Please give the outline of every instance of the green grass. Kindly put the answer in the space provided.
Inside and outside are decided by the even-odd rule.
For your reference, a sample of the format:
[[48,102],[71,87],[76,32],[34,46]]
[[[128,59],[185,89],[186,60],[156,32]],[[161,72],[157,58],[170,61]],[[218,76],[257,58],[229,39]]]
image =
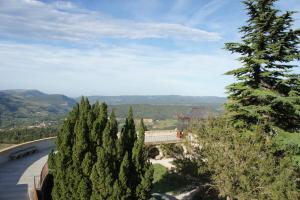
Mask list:
[[295,161],[298,163],[298,164],[300,168],[300,155],[295,155],[297,156],[294,156]]
[[[275,140],[277,144],[281,147],[290,146],[299,147],[297,148],[300,149],[300,133],[295,133],[285,132],[281,131],[276,137]],[[297,163],[299,163],[298,164],[300,168],[300,157],[299,150],[298,150],[298,154],[295,155],[294,158]]]
[[295,144],[299,146],[300,146],[300,133],[296,133],[284,132],[280,132],[276,138],[276,142],[278,142],[278,144],[284,145],[291,144]]
[[156,120],[153,125],[152,128],[152,129],[163,130],[175,129],[176,128],[177,120],[175,119],[167,119],[163,120]]
[[184,177],[175,173],[171,172],[165,167],[159,164],[155,164],[153,165],[154,169],[154,173],[153,188],[152,192],[157,193],[169,193],[176,194],[180,193],[189,189],[189,181]]
[[157,183],[158,182],[162,179],[164,175],[168,173],[168,169],[167,168],[160,164],[153,164],[154,171],[153,178],[153,183]]

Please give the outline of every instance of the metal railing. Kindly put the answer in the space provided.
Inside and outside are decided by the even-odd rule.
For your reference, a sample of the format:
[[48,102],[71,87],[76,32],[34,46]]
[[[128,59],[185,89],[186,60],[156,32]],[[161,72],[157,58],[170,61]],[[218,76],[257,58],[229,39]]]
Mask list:
[[43,167],[41,171],[40,175],[36,176],[34,176],[34,181],[33,196],[33,200],[39,200],[39,195],[37,195],[41,192],[43,185],[44,181],[49,172],[48,163],[46,163]]
[[47,163],[43,166],[40,176],[40,181],[39,179],[40,183],[40,186],[42,186],[45,179],[49,172],[48,163]]

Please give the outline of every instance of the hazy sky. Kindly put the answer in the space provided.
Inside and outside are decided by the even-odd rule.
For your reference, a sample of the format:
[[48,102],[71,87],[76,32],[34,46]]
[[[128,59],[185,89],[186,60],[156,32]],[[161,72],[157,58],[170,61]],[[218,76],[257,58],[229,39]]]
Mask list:
[[[89,95],[177,94],[182,95],[209,95],[226,96],[224,87],[234,80],[230,77],[222,75],[227,71],[239,66],[235,56],[223,50],[224,42],[238,41],[240,36],[236,29],[245,23],[246,17],[242,3],[238,0],[139,0],[91,0],[57,1],[15,0],[0,0],[0,89],[37,89],[49,93],[62,93],[70,96]],[[300,0],[280,0],[277,5],[280,9],[300,11]],[[300,28],[300,13],[296,17],[295,27]]]

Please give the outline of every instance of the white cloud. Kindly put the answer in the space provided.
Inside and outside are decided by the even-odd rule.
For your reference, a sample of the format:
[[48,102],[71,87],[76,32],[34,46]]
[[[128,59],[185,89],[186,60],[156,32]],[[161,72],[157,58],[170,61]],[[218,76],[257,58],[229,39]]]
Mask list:
[[40,89],[47,92],[60,93],[65,93],[69,95],[94,94],[119,95],[120,94],[171,94],[194,95],[224,95],[224,87],[230,82],[231,78],[221,74],[237,66],[232,56],[223,55],[223,53],[217,53],[214,55],[204,55],[192,53],[173,51],[165,51],[158,48],[143,46],[132,46],[116,47],[110,46],[84,50],[57,47],[41,45],[23,45],[14,43],[0,42],[0,83],[1,89],[18,88],[33,88]]
[[212,0],[205,4],[205,5],[200,7],[190,18],[186,23],[189,26],[194,26],[200,24],[204,22],[207,23],[207,18],[213,14],[214,13],[220,10],[228,1],[220,0]]
[[57,2],[49,4],[34,0],[0,0],[0,36],[8,37],[16,39],[51,40],[56,40],[84,42],[96,42],[106,37],[113,38],[143,39],[150,38],[167,38],[183,40],[202,41],[215,41],[220,39],[219,34],[179,24],[146,22],[139,22],[128,20],[117,19],[95,12],[82,9],[69,2]]

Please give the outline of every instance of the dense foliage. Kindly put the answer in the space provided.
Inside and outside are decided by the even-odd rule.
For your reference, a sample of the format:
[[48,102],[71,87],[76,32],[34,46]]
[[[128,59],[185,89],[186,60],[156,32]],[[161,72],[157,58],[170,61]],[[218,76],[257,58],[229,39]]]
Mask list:
[[148,160],[144,145],[144,137],[145,127],[142,120],[137,134],[135,128],[132,111],[130,110],[119,136],[118,135],[118,125],[113,111],[109,117],[108,117],[106,104],[95,104],[91,106],[86,98],[83,98],[80,103],[75,106],[68,116],[64,123],[61,131],[58,135],[57,142],[57,154],[51,153],[48,160],[51,171],[54,177],[54,187],[52,193],[53,200],[59,200],[78,199],[83,200],[87,199],[100,200],[127,200],[144,200],[148,199],[152,185],[152,179],[153,170]]
[[194,135],[197,139],[191,146],[191,155],[177,158],[175,162],[178,172],[198,178],[201,193],[198,197],[202,199],[207,194],[203,189],[214,191],[214,195],[208,194],[207,199],[219,199],[236,200],[258,199],[263,200],[279,200],[283,199],[290,200],[300,199],[300,177],[299,168],[296,164],[293,154],[299,154],[299,146],[294,143],[283,143],[282,136],[291,134],[286,131],[291,131],[296,136],[300,126],[300,76],[292,71],[295,66],[290,63],[300,59],[299,40],[300,30],[292,30],[292,12],[281,13],[274,6],[275,0],[244,0],[248,13],[248,24],[240,29],[243,35],[241,43],[227,43],[225,48],[232,52],[241,54],[240,60],[244,66],[226,73],[236,77],[238,81],[228,86],[229,97],[226,106],[226,116],[208,120],[194,126]]
[[[117,117],[121,117],[122,118],[126,117],[127,113],[129,107],[133,107],[134,111],[134,115],[138,118],[144,118],[144,119],[148,118],[157,120],[172,119],[177,119],[177,114],[187,114],[191,111],[194,106],[176,105],[152,105],[142,104],[138,104],[136,105],[113,105],[109,106],[110,111],[111,109],[115,110],[116,114]],[[221,112],[217,110],[222,108],[223,105],[217,105],[214,107],[208,107],[200,106],[198,107],[203,107],[204,110],[208,110],[214,113]]]
[[58,129],[55,127],[47,127],[45,128],[22,128],[7,130],[0,131],[0,143],[10,144],[14,144],[26,142],[30,141],[44,138],[48,137],[52,137],[57,135]]
[[[210,176],[210,184],[213,189],[216,189],[221,197],[226,197],[232,200],[237,199],[244,200],[248,199],[273,200],[279,200],[283,199],[292,200],[300,198],[299,181],[299,170],[288,151],[282,152],[278,151],[271,136],[264,137],[266,134],[262,126],[257,126],[256,131],[252,132],[246,132],[242,134],[222,119],[217,119],[213,120],[209,120],[199,126],[196,132],[199,139],[198,143],[201,149],[196,149],[197,154],[194,155],[194,159],[197,156],[198,164],[203,165],[198,168],[207,170],[197,172]],[[206,162],[198,162],[204,160]]]
[[300,128],[300,81],[299,74],[295,74],[292,69],[299,66],[290,63],[300,59],[300,53],[299,49],[300,39],[299,40],[300,30],[292,30],[293,18],[293,12],[288,11],[284,13],[275,8],[274,3],[278,0],[246,0],[244,3],[247,9],[249,18],[246,25],[240,28],[240,32],[243,34],[241,43],[227,43],[225,48],[233,53],[237,53],[242,56],[238,59],[243,63],[243,67],[227,72],[228,75],[232,75],[236,77],[238,81],[228,86],[229,100],[226,106],[229,116],[236,127],[249,127],[258,123],[267,123],[272,126],[276,126],[285,130],[296,130]]
[[169,157],[173,158],[179,155],[182,155],[184,151],[183,147],[181,145],[175,144],[163,144],[159,146],[161,147],[160,148],[164,156],[165,157]]

